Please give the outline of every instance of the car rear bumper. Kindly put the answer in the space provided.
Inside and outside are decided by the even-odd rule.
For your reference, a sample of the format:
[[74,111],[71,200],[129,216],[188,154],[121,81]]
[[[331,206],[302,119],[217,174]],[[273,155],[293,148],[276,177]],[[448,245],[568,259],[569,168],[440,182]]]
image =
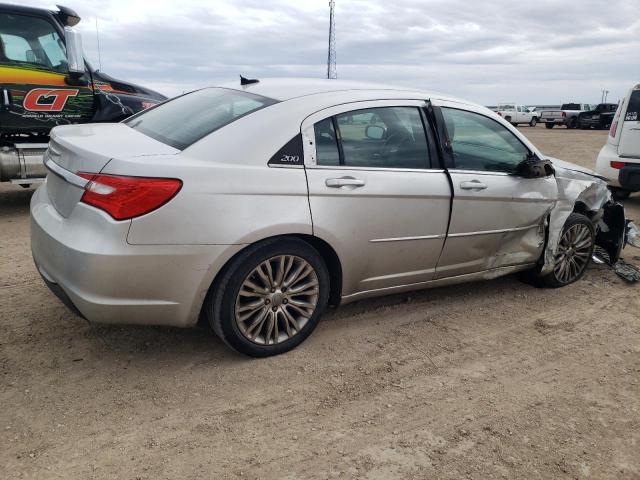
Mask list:
[[618,181],[621,187],[628,190],[635,191],[640,191],[640,164],[636,165],[627,165],[619,171]]
[[90,322],[146,324],[186,327],[197,323],[203,300],[215,275],[231,256],[243,247],[238,245],[129,245],[125,239],[131,222],[116,222],[94,208],[79,203],[68,218],[62,217],[49,201],[45,183],[34,195],[31,202],[31,244],[34,261],[38,270],[51,290],[68,306]]

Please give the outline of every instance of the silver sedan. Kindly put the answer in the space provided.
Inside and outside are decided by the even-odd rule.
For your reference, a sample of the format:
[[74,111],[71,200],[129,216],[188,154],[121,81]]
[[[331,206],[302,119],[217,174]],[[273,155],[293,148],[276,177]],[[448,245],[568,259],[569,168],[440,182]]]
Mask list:
[[612,202],[604,182],[588,170],[546,156],[503,119],[484,107],[440,94],[333,81],[273,80],[198,90],[166,102],[120,123],[61,126],[53,129],[44,162],[50,174],[32,198],[32,249],[35,262],[45,282],[71,309],[91,322],[193,326],[203,318],[230,347],[252,356],[268,356],[291,350],[311,334],[326,307],[374,296],[495,277],[516,272],[538,286],[560,287],[582,277],[597,243],[615,260],[623,244],[625,224],[623,207]]

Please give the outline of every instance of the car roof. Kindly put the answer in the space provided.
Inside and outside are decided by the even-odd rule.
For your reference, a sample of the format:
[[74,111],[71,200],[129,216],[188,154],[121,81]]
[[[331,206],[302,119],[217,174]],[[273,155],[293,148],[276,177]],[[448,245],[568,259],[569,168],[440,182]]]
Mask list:
[[268,78],[259,80],[259,82],[246,85],[241,85],[239,81],[222,85],[222,87],[245,91],[274,99],[280,101],[285,101],[301,97],[313,95],[322,95],[329,96],[337,92],[357,91],[359,97],[368,96],[372,100],[383,98],[410,98],[429,99],[434,98],[469,104],[470,102],[436,92],[382,84],[330,79],[296,78]]

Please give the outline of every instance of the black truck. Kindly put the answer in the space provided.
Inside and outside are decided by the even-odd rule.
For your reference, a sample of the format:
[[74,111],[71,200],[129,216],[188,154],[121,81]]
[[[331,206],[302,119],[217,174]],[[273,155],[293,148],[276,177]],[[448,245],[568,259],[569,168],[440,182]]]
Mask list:
[[597,105],[594,109],[580,113],[578,117],[578,127],[584,129],[596,128],[597,129],[609,129],[619,104],[609,103],[602,103]]
[[42,180],[47,175],[41,158],[47,147],[49,131],[56,125],[96,122],[116,122],[166,99],[163,95],[149,89],[115,79],[95,69],[83,58],[80,34],[71,28],[80,22],[80,17],[71,9],[58,5],[58,11],[5,4],[0,4],[0,181],[8,181],[25,186]]

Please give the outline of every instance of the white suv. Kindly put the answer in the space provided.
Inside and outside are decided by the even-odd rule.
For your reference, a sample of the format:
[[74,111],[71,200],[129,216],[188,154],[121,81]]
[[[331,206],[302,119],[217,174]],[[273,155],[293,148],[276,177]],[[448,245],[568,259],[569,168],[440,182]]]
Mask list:
[[632,192],[640,191],[640,84],[636,84],[620,103],[612,122],[607,142],[599,153],[596,166],[596,172],[607,178],[612,192],[617,199],[627,198]]

